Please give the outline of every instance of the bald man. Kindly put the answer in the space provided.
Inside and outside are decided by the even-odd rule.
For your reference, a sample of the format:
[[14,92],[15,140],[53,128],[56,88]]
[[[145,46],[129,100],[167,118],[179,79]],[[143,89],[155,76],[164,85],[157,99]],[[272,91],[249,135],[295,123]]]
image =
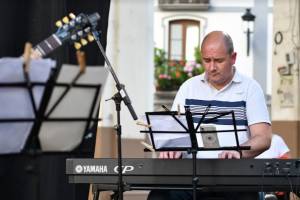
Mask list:
[[[234,66],[236,60],[237,54],[234,50],[233,42],[229,35],[221,31],[213,31],[206,35],[202,42],[201,49],[203,65],[205,69],[205,73],[201,75],[191,78],[182,84],[174,100],[172,110],[177,110],[178,103],[184,111],[184,106],[190,106],[191,111],[204,112],[208,105],[210,105],[209,112],[234,111],[236,118],[237,128],[248,130],[238,132],[238,137],[240,144],[251,147],[251,150],[246,150],[241,153],[236,151],[201,151],[197,153],[197,158],[209,158],[232,159],[249,158],[253,158],[269,148],[271,141],[272,133],[270,120],[262,89],[256,81],[239,73]],[[179,200],[187,200],[192,199],[192,193],[189,191],[162,191],[158,190],[150,193],[148,200],[170,199]],[[208,199],[215,198],[228,200],[249,199],[258,199],[257,193],[230,193],[199,193],[200,199]],[[233,129],[232,119],[227,116],[223,116],[214,122],[210,122],[210,127],[212,123],[216,130]],[[235,134],[224,133],[217,133],[218,142],[221,147],[228,146],[235,146]],[[192,156],[184,152],[160,152],[160,158],[167,159],[189,158]],[[206,143],[202,139],[201,135],[197,135],[198,145]],[[195,123],[200,118],[194,117]]]

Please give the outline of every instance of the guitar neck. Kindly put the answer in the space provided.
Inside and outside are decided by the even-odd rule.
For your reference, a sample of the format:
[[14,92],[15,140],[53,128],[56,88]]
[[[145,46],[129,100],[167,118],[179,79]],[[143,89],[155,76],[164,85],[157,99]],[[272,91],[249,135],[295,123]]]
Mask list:
[[31,57],[35,58],[39,58],[43,57],[47,55],[56,49],[60,46],[62,45],[62,41],[54,34],[52,34],[52,35],[35,46],[33,49],[34,50]]

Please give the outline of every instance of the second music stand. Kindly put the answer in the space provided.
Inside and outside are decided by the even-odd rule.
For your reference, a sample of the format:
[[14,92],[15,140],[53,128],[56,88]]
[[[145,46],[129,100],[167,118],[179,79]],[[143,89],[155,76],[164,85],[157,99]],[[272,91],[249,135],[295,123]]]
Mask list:
[[[197,168],[196,163],[197,155],[198,151],[210,151],[229,150],[233,150],[237,151],[242,155],[242,150],[248,150],[251,148],[248,146],[240,146],[238,136],[238,132],[243,131],[247,131],[247,129],[237,129],[237,126],[235,118],[234,111],[220,112],[209,112],[210,104],[203,113],[191,112],[189,105],[185,107],[185,113],[179,113],[175,111],[155,112],[146,112],[146,117],[148,125],[148,130],[140,132],[150,134],[151,142],[155,151],[186,151],[192,154],[193,164],[192,188],[193,192],[193,199],[196,200],[198,195],[196,193],[197,189],[197,185],[200,180],[197,176],[196,170]],[[197,134],[216,133],[220,133],[222,132],[233,132],[236,142],[235,146],[211,147],[199,147],[198,143]],[[202,130],[200,126],[204,123],[211,123],[220,118],[227,115],[231,116],[233,129],[219,130]],[[200,120],[196,123],[194,123],[194,115],[201,116]],[[161,142],[157,144],[159,140],[157,140],[157,133],[159,137],[164,138],[165,142]],[[171,133],[176,139],[170,140]]]

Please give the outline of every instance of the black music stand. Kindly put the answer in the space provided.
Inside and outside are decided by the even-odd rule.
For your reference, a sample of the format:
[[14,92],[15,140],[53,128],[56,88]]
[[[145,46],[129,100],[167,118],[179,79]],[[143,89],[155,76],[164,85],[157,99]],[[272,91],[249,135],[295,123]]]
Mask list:
[[[66,149],[43,148],[45,143],[41,146],[40,141],[41,137],[40,133],[43,133],[44,139],[46,141],[48,132],[51,127],[47,125],[55,123],[62,123],[85,123],[82,133],[83,134],[87,133],[93,124],[95,124],[100,120],[97,116],[99,108],[99,100],[102,83],[92,83],[85,81],[80,81],[82,77],[87,75],[81,73],[78,66],[73,66],[74,70],[68,71],[69,77],[66,81],[56,81],[59,76],[59,72],[64,70],[63,67],[59,69],[51,68],[48,73],[48,75],[42,80],[31,80],[31,76],[34,72],[39,76],[40,71],[33,72],[34,68],[32,71],[27,72],[19,70],[18,76],[20,81],[0,83],[0,89],[7,91],[20,88],[29,103],[29,115],[26,115],[2,114],[0,118],[0,125],[4,127],[0,129],[2,131],[5,127],[15,124],[28,124],[25,128],[28,132],[27,135],[22,138],[23,143],[18,148],[14,148],[12,152],[4,152],[4,154],[33,152],[64,151],[70,151],[76,146],[72,146]],[[92,90],[88,104],[87,116],[82,117],[80,116],[75,117],[67,113],[62,114],[54,112],[60,109],[60,103],[62,108],[67,105],[70,108],[71,99],[64,101],[68,93],[72,93],[72,89],[79,90],[79,89],[88,90]],[[23,66],[22,65],[19,59],[10,58],[13,62],[18,62],[19,68]],[[39,90],[44,89],[38,97],[35,91],[37,87]],[[32,61],[32,63],[42,64],[41,60]],[[107,73],[102,66],[101,69],[105,72],[104,81],[107,77]],[[61,91],[54,95],[57,88]],[[14,105],[14,101],[5,103]],[[14,110],[12,105],[12,112],[18,112],[18,110]],[[82,134],[80,140],[78,146],[82,142]],[[96,73],[97,79],[99,78],[99,73]],[[13,140],[18,142],[18,137]],[[100,67],[90,67],[95,69]],[[7,138],[12,137],[9,134]],[[72,108],[76,110],[76,106]],[[85,92],[82,98],[84,99]],[[4,132],[0,134],[5,134]]]
[[44,151],[71,151],[83,142],[84,140],[92,137],[90,130],[96,127],[97,123],[100,119],[97,116],[99,109],[99,105],[101,93],[101,87],[105,82],[108,74],[105,68],[97,66],[91,67],[86,67],[85,72],[80,72],[77,65],[63,65],[61,69],[44,113],[44,118],[46,119],[41,125],[39,133],[39,140]]
[[[51,60],[51,66],[45,66],[44,62],[51,59],[44,59],[32,60],[28,74],[23,71],[22,58],[4,58],[0,60],[1,69],[0,78],[0,100],[1,104],[0,119],[0,133],[3,136],[0,141],[0,147],[6,151],[0,151],[1,157],[2,166],[0,176],[2,180],[0,184],[5,183],[3,195],[11,197],[15,200],[18,195],[40,199],[44,196],[58,197],[57,188],[59,186],[60,191],[64,191],[64,195],[82,195],[88,192],[88,187],[69,186],[65,181],[65,177],[63,171],[65,157],[80,157],[92,156],[92,147],[95,140],[97,121],[98,123],[99,100],[102,86],[108,74],[104,68],[100,66],[87,67],[84,74],[79,75],[79,67],[74,65],[66,68],[65,65],[55,69],[55,62]],[[81,131],[80,140],[76,143],[69,142],[72,138],[72,131],[69,132],[66,148],[58,148],[48,143],[49,139],[45,136],[50,135],[48,131],[53,131],[49,124],[55,124],[54,130],[58,128],[62,131],[65,127],[69,129],[69,124],[82,124],[82,128],[75,131]],[[73,99],[73,89],[79,95],[83,92],[80,98],[83,103],[87,109],[87,116],[75,116],[73,112],[64,111],[64,116],[56,111],[62,111],[66,103],[68,109],[73,104],[73,109],[77,109],[78,105],[72,103],[79,99]],[[50,183],[54,183],[58,186],[48,189]],[[62,139],[58,137],[55,140],[62,144]],[[8,69],[7,73],[3,73],[4,68]],[[95,70],[100,70],[100,72],[96,74]],[[60,80],[60,75],[63,75],[62,80]],[[58,131],[56,136],[61,136]],[[38,89],[41,93],[36,93]],[[5,107],[7,111],[3,113]],[[40,138],[42,133],[44,138]],[[89,77],[92,73],[93,78]],[[64,70],[72,68],[72,70]],[[17,99],[20,103],[17,104]],[[47,73],[44,74],[45,69]]]
[[53,67],[55,66],[55,62],[49,59],[45,60],[35,60],[31,62],[30,68],[29,72],[25,70],[25,66],[21,57],[19,58],[2,58],[0,62],[1,67],[0,84],[0,91],[1,95],[0,100],[2,107],[0,114],[0,127],[1,141],[3,144],[1,147],[0,154],[6,154],[19,153],[23,151],[29,136],[32,132],[36,118],[42,105],[42,100],[46,90],[47,85],[46,84],[52,73]]
[[[197,183],[201,180],[197,177],[196,168],[196,156],[198,151],[206,151],[229,150],[235,150],[240,152],[242,158],[242,150],[248,150],[251,148],[248,146],[240,146],[238,138],[238,132],[243,131],[247,131],[247,129],[237,129],[234,111],[220,112],[209,112],[210,104],[203,113],[191,112],[189,105],[185,107],[185,113],[179,113],[175,111],[155,112],[146,112],[146,117],[149,127],[147,131],[141,131],[142,133],[146,133],[150,134],[151,143],[155,151],[186,151],[192,154],[193,164],[193,177],[192,181],[193,189],[193,199],[196,200]],[[220,133],[222,132],[233,132],[235,138],[236,146],[213,147],[199,147],[198,143],[197,134],[216,133]],[[200,126],[204,123],[212,123],[222,117],[227,115],[231,115],[232,121],[233,129],[219,130],[201,130]],[[162,143],[157,146],[157,138],[155,138],[156,133],[166,137],[166,141],[172,141],[169,143]],[[195,115],[202,117],[200,119],[195,128],[193,119]],[[170,134],[173,136],[180,135],[174,140],[170,140]],[[189,144],[178,146],[183,139],[183,143],[187,143]],[[159,117],[154,121],[152,117]],[[169,119],[165,120],[167,116]],[[162,130],[163,125],[165,129]],[[156,128],[159,130],[152,130]],[[155,122],[159,123],[155,125]],[[183,135],[187,135],[186,137]]]

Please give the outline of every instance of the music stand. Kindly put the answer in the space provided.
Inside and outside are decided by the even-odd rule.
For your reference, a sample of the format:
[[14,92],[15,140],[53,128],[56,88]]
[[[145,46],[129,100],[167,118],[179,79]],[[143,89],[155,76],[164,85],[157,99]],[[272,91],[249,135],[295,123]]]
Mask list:
[[108,73],[104,67],[96,66],[86,67],[84,73],[79,70],[78,66],[74,65],[63,65],[55,84],[44,114],[45,119],[41,126],[39,133],[39,140],[44,151],[70,151],[80,145],[85,138],[91,137],[90,128],[100,120],[97,116],[99,109],[99,105],[102,88],[107,78]]
[[[0,77],[2,82],[0,85],[1,92],[7,92],[1,96],[0,101],[7,108],[7,112],[0,114],[0,129],[2,137],[1,142],[5,143],[8,150],[0,152],[6,154],[27,152],[70,151],[81,143],[83,135],[88,131],[92,124],[100,120],[97,115],[99,108],[99,102],[102,86],[106,79],[108,74],[103,67],[87,67],[86,72],[81,74],[78,66],[65,66],[54,70],[55,62],[49,59],[32,60],[29,72],[27,74],[22,68],[22,58],[7,58],[2,61],[2,70],[8,68],[8,73],[1,73]],[[64,142],[68,142],[72,136],[72,129],[63,141],[60,137],[64,131],[71,127],[65,124],[73,122],[76,126],[73,130],[82,132],[75,137],[75,141],[69,145],[65,145]],[[85,116],[72,116],[79,105],[84,105],[83,109],[87,109]],[[81,96],[80,100],[85,98],[86,104],[79,101],[79,104],[70,106],[77,100],[71,98]],[[52,126],[49,126],[55,122],[61,125]],[[16,136],[6,133],[13,133],[18,132]],[[8,132],[10,126],[15,129]],[[49,144],[49,138],[53,140],[52,144]],[[75,90],[76,95],[72,95],[72,90]],[[18,90],[13,93],[8,93],[12,90]],[[16,106],[16,101],[22,102]],[[48,62],[49,67],[43,65]],[[68,110],[63,110],[65,106]],[[76,130],[79,126],[80,130]],[[21,98],[19,93],[22,93]],[[71,94],[68,99],[68,94]],[[16,145],[16,142],[21,143]]]
[[[210,104],[203,113],[191,112],[190,106],[185,106],[185,113],[179,113],[175,111],[153,112],[146,112],[146,117],[148,125],[149,125],[148,130],[139,132],[150,134],[150,138],[154,151],[186,151],[192,154],[193,164],[193,177],[192,181],[193,199],[196,200],[197,183],[199,182],[196,171],[197,167],[196,162],[197,151],[205,151],[234,150],[239,151],[242,157],[242,150],[248,150],[251,148],[248,146],[240,146],[238,136],[238,132],[243,131],[247,131],[247,129],[237,129],[237,126],[234,111],[218,112],[209,112]],[[216,133],[220,133],[222,132],[226,132],[228,133],[233,132],[234,134],[236,145],[234,146],[212,147],[199,147],[198,142],[197,134]],[[201,125],[204,123],[212,123],[222,117],[227,115],[231,116],[233,129],[219,130],[201,130]],[[196,127],[194,126],[194,115],[201,116],[200,120],[196,123]],[[157,135],[155,134],[159,134],[163,140],[158,145]],[[187,144],[179,146],[182,141]],[[171,136],[175,138],[170,140]]]
[[[85,73],[79,76],[72,86],[71,82],[77,78],[79,68],[77,65],[55,68],[55,61],[48,59],[44,59],[32,60],[30,66],[28,73],[28,79],[25,80],[25,75],[23,69],[23,61],[21,57],[19,58],[4,58],[0,59],[0,101],[2,106],[0,113],[0,154],[7,154],[0,157],[5,159],[1,168],[1,177],[6,186],[13,189],[5,190],[4,195],[9,195],[12,191],[19,195],[25,193],[38,198],[44,194],[49,185],[49,181],[57,184],[60,189],[71,195],[71,192],[88,192],[85,187],[69,186],[65,183],[63,171],[56,169],[62,169],[64,165],[61,159],[67,156],[91,156],[93,144],[89,146],[85,143],[93,143],[96,132],[96,127],[90,127],[98,124],[98,120],[99,103],[102,87],[108,74],[105,68],[100,66],[91,66],[86,67]],[[67,123],[81,124],[81,129],[76,131],[80,132],[73,141],[75,133],[69,130],[68,138],[62,139],[58,131],[56,137],[51,144],[50,140],[46,137],[49,132],[54,132],[54,129],[58,128],[62,131],[70,127]],[[78,106],[77,101],[81,106],[81,100],[87,107],[86,116],[74,116],[74,110],[66,109],[64,105],[68,104],[67,109],[72,103],[75,110]],[[71,87],[50,115],[46,117],[51,108],[69,86]],[[57,196],[55,188],[49,190],[48,195]],[[41,181],[50,175],[52,177],[47,183]],[[76,90],[77,99],[73,99],[72,90]],[[17,164],[14,168],[12,172],[11,163]],[[49,124],[58,124],[58,126],[53,128]],[[64,112],[64,116],[57,112],[57,111]],[[5,74],[3,69],[7,69]],[[87,97],[86,93],[90,93]],[[19,177],[23,177],[22,181]],[[39,138],[43,135],[44,138]],[[63,145],[63,140],[66,145]]]
[[2,107],[0,114],[0,138],[1,143],[0,154],[9,154],[22,152],[31,133],[38,113],[43,101],[42,99],[47,87],[46,83],[51,75],[53,67],[55,66],[55,62],[49,59],[45,59],[33,60],[31,63],[29,72],[25,70],[22,58],[4,58],[0,59],[1,70],[0,77],[0,100]]

